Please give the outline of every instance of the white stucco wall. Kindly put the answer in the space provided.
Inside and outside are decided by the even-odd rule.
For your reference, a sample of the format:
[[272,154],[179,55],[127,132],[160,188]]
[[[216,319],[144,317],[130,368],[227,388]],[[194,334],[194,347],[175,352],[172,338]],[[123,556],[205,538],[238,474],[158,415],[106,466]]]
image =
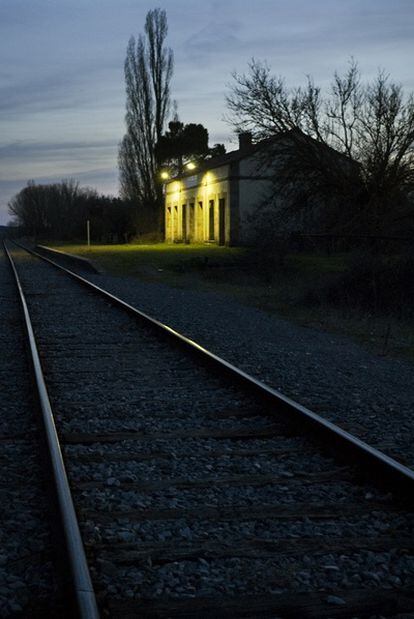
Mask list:
[[257,209],[262,202],[273,193],[273,183],[266,177],[270,177],[270,172],[261,166],[256,156],[252,156],[241,160],[239,163],[239,222],[239,242],[243,244],[251,242],[254,234],[254,217]]

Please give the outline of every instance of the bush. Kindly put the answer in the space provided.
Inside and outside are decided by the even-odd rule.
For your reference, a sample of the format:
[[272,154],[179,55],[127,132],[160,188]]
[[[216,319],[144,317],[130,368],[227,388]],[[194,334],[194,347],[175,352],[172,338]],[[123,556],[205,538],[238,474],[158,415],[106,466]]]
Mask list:
[[270,282],[278,271],[285,266],[285,260],[289,251],[290,241],[289,234],[281,232],[281,227],[274,212],[267,210],[262,211],[257,210],[250,220],[253,231],[251,242],[252,244],[246,257],[249,264],[254,267],[255,275],[264,280]]
[[142,233],[138,235],[135,235],[129,239],[129,243],[140,245],[145,245],[158,244],[164,241],[164,237],[161,233],[157,231]]
[[356,307],[374,314],[392,314],[400,318],[408,318],[414,315],[414,250],[397,255],[383,255],[366,250],[361,250],[350,253],[344,273],[338,276],[335,281],[317,292],[309,291],[306,300],[312,304],[317,300],[338,306]]

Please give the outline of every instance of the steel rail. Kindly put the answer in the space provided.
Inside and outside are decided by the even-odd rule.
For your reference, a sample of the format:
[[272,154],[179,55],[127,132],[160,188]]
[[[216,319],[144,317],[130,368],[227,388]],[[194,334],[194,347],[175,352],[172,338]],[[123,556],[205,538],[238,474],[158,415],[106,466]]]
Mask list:
[[69,561],[72,579],[72,585],[75,598],[77,615],[82,619],[99,619],[99,613],[80,532],[57,433],[52,410],[44,378],[28,307],[15,265],[4,241],[3,243],[4,249],[9,261],[14,277],[22,307],[36,385],[52,470],[54,487],[56,492]]
[[135,318],[154,328],[214,367],[216,371],[227,374],[275,408],[268,413],[279,416],[282,412],[286,414],[290,423],[297,427],[305,427],[314,434],[335,457],[360,466],[359,472],[371,483],[396,493],[406,503],[414,505],[414,471],[399,462],[286,396],[206,349],[199,344],[112,294],[85,278],[37,252],[18,243],[14,243],[24,250],[67,274],[81,284],[104,298],[112,304],[122,308]]

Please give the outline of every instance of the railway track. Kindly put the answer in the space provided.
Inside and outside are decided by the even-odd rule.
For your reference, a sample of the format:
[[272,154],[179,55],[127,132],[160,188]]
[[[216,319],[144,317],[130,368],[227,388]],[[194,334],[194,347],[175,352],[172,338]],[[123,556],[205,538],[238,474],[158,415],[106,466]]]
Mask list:
[[105,293],[52,267],[20,249],[11,250],[26,295],[99,607],[104,617],[400,617],[414,611],[414,578],[412,493],[414,477],[412,472],[192,343]]
[[53,536],[52,532],[53,516],[48,508],[49,498],[46,479],[39,454],[42,450],[41,432],[37,420],[36,401],[32,394],[32,387],[25,350],[25,344],[19,305],[16,298],[14,282],[6,256],[1,251],[0,256],[0,617],[36,617],[63,616],[60,595],[60,584],[57,580],[54,568]]

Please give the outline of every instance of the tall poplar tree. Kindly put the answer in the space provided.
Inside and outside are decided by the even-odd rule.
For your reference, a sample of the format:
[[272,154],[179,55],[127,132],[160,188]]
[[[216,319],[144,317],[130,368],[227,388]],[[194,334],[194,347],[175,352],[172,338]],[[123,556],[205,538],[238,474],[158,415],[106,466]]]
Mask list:
[[157,230],[161,232],[163,227],[162,206],[162,188],[157,179],[157,163],[155,155],[155,147],[163,134],[170,107],[170,86],[173,70],[173,51],[165,45],[168,29],[166,11],[158,8],[147,12],[144,35],[140,34],[137,40],[132,36],[129,40],[124,68],[126,88],[126,132],[120,144],[119,155],[120,184],[122,197],[133,201],[138,207],[141,232],[145,232]]

